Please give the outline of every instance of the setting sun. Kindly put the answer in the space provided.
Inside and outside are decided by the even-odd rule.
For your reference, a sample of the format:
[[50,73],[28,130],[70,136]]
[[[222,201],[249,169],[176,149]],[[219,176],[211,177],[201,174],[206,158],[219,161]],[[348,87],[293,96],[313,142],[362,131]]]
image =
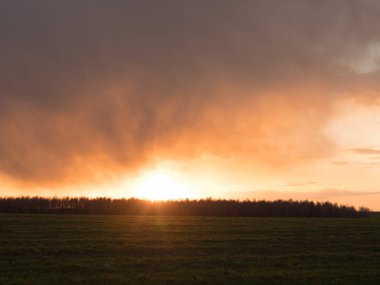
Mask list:
[[189,185],[173,175],[171,175],[168,173],[158,171],[154,171],[142,175],[140,179],[138,179],[133,187],[133,191],[134,197],[143,199],[156,200],[166,200],[177,199],[194,198],[194,192],[192,192]]

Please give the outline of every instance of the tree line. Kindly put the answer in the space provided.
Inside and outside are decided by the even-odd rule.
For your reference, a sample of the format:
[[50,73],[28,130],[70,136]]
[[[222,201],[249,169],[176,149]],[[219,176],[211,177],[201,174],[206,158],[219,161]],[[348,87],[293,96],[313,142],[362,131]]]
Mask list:
[[243,217],[368,217],[370,213],[368,209],[363,207],[358,209],[352,206],[339,205],[335,203],[325,202],[282,200],[271,201],[261,200],[236,200],[214,199],[184,200],[152,201],[133,198],[126,199],[96,198],[81,197],[77,198],[73,197],[65,197],[61,198],[55,197],[48,198],[44,197],[0,197],[0,213],[30,213],[53,214],[98,214],[121,215],[157,215],[180,216],[220,216]]

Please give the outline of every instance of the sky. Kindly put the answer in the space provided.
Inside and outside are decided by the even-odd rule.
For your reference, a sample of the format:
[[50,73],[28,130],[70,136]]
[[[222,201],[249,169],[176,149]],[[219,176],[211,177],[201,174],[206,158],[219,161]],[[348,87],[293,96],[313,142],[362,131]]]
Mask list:
[[187,1],[169,0],[117,1],[77,0],[55,1],[3,0],[0,6],[0,196],[34,195],[53,196],[93,196],[163,198],[199,198],[206,197],[244,199],[305,199],[317,201],[329,201],[380,210],[380,5],[379,1],[361,0],[227,1],[221,0]]

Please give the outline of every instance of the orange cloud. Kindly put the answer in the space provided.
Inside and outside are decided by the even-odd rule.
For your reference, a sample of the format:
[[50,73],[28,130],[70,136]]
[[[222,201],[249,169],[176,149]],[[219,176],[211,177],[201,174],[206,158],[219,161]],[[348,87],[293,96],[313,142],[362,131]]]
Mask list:
[[[335,146],[323,129],[334,115],[333,104],[343,95],[370,94],[377,86],[375,65],[365,75],[355,62],[369,46],[376,46],[379,23],[377,2],[334,1],[330,3],[259,1],[218,1],[218,10],[215,3],[204,1],[177,3],[117,3],[82,1],[73,8],[71,2],[45,3],[1,3],[0,16],[6,28],[0,49],[1,68],[0,73],[0,173],[8,179],[27,187],[52,187],[99,183],[117,178],[163,159],[181,160],[196,159],[204,155],[235,159],[230,168],[236,171],[245,166],[276,174],[333,154]],[[363,153],[364,149],[356,149],[355,153]]]

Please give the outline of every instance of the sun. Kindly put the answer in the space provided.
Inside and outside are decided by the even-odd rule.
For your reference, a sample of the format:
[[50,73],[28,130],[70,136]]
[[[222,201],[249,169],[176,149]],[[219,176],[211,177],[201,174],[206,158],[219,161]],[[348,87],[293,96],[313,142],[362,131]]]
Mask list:
[[133,196],[137,198],[151,200],[155,201],[160,200],[171,200],[191,198],[195,198],[194,192],[191,189],[190,185],[181,179],[176,175],[161,171],[153,171],[144,174],[138,179],[133,187]]

